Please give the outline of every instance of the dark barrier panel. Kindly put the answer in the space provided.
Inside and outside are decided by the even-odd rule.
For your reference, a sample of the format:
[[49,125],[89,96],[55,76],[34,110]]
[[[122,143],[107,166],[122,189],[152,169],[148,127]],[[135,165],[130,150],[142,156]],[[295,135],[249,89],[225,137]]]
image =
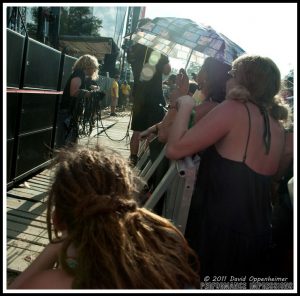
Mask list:
[[109,72],[109,76],[112,78],[114,78],[115,74],[117,73],[116,66],[116,62],[118,54],[119,53],[114,53],[116,54],[106,54],[104,58],[104,64],[101,66],[100,71],[101,69],[101,74],[104,75],[107,73],[105,72]]
[[18,94],[16,93],[7,93],[7,110],[6,114],[7,116],[6,120],[7,130],[7,139],[11,139],[15,137],[16,128],[18,109]]
[[66,83],[72,72],[72,68],[74,64],[77,59],[77,58],[72,57],[68,55],[65,55],[64,62],[62,78],[61,89],[59,90],[63,90],[66,84]]
[[55,110],[55,106],[57,98],[57,95],[53,94],[32,94],[23,94],[20,128],[19,133],[25,133],[29,132],[43,129],[51,127],[52,129],[54,122]]
[[7,86],[10,87],[19,87],[20,83],[21,72],[23,55],[25,39],[25,37],[18,33],[9,29],[7,29]]
[[12,165],[13,153],[14,139],[11,139],[7,140],[7,150],[6,148],[7,153],[6,157],[7,165],[7,182],[10,182],[12,179],[12,175],[11,177],[12,171]]
[[7,186],[12,186],[22,181],[46,166],[51,160],[53,152],[52,149],[55,145],[56,121],[58,108],[61,95],[57,91],[63,90],[67,80],[72,72],[72,68],[77,58],[66,55],[57,50],[35,40],[31,38],[25,37],[7,28],[7,108],[6,112],[7,136]]
[[29,172],[50,159],[50,152],[48,147],[50,147],[51,141],[52,131],[52,127],[47,130],[28,134],[19,135],[19,143],[17,153],[16,176],[17,177],[25,173]]
[[61,52],[37,41],[29,38],[28,45],[24,78],[24,88],[33,88],[44,89],[57,90]]

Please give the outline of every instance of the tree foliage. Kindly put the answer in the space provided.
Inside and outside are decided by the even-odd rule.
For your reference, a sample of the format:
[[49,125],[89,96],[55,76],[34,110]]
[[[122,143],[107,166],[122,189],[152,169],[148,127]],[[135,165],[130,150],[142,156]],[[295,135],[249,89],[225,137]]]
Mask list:
[[27,30],[29,37],[30,37],[35,39],[36,37],[37,32],[38,14],[38,7],[32,7],[30,11],[31,17],[33,22],[29,23],[29,21],[26,25]]
[[[61,7],[60,12],[60,35],[91,36],[100,36],[99,30],[102,28],[102,20],[92,15],[89,7]],[[30,37],[35,38],[37,33],[38,19],[38,7],[31,7],[30,11],[32,22],[27,23],[27,30]]]
[[60,31],[60,35],[73,35],[78,36],[82,35],[87,36],[100,36],[99,30],[102,28],[102,20],[92,15],[89,7],[69,7],[71,8],[61,7]]

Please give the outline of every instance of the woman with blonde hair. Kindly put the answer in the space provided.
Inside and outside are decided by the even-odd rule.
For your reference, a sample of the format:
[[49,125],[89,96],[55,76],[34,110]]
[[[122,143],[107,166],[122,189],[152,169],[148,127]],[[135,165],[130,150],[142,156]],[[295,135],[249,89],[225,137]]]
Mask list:
[[136,191],[138,179],[126,160],[115,152],[111,150],[98,147],[90,148],[76,146],[61,151],[58,157],[55,178],[49,194],[47,214],[48,231],[50,243],[33,263],[13,282],[9,288],[26,289],[183,289],[200,288],[197,258],[178,229],[172,225],[170,221],[138,206],[134,198]]
[[94,56],[86,54],[78,58],[78,59],[74,64],[72,70],[73,71],[66,83],[60,104],[58,116],[58,129],[56,139],[56,147],[60,147],[66,145],[70,145],[76,143],[78,139],[78,121],[82,111],[82,102],[86,99],[90,99],[93,92],[98,92],[99,88],[92,90],[87,90],[86,77],[90,78],[94,80],[98,79],[99,64],[97,58]]
[[199,255],[201,264],[201,276],[226,276],[226,281],[232,276],[237,277],[270,275],[267,259],[269,258],[272,240],[271,233],[271,188],[273,177],[282,165],[285,151],[285,134],[282,122],[288,118],[288,110],[281,103],[277,97],[280,87],[280,71],[274,62],[268,58],[250,55],[244,55],[234,61],[230,73],[232,77],[227,83],[227,91],[226,100],[218,105],[195,124],[192,128],[188,129],[190,115],[195,105],[194,100],[189,96],[183,96],[178,99],[178,111],[169,135],[166,150],[167,157],[171,159],[179,159],[203,151],[193,198],[195,202],[192,206],[188,221],[186,234],[189,242]]

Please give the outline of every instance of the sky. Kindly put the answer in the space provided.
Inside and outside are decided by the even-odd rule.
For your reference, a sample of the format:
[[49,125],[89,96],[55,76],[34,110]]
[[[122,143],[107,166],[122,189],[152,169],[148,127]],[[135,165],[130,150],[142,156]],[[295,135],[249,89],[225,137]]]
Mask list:
[[297,59],[297,3],[166,3],[162,4],[152,3],[140,3],[141,6],[146,6],[146,12],[145,16],[152,19],[156,17],[173,17],[188,18],[200,24],[209,25],[217,31],[223,34],[241,47],[248,53],[266,56],[272,59],[280,69],[282,76],[287,75],[290,69],[296,69]]
[[[146,6],[146,13],[145,17],[152,19],[156,17],[171,17],[188,18],[198,23],[209,25],[217,31],[223,34],[244,49],[247,53],[263,55],[272,59],[277,65],[281,71],[282,77],[287,74],[293,68],[296,73],[297,57],[297,3],[128,3],[85,3],[76,3],[76,6],[90,6],[97,7],[94,12],[100,12],[106,16],[106,23],[109,23],[109,17],[111,17],[111,24],[122,23],[125,17],[120,14],[116,14],[115,10],[109,10],[108,7]],[[103,36],[114,36],[114,31],[112,27],[109,34],[106,25],[102,33]],[[70,3],[60,3],[61,6],[70,6]],[[50,4],[43,3],[42,6],[46,6]]]

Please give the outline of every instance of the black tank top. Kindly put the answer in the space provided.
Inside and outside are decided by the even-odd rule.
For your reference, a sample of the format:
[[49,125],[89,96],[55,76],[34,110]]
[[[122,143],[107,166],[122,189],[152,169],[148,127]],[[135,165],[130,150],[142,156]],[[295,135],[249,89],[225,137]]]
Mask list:
[[81,80],[81,84],[80,89],[85,89],[85,74],[83,70],[75,70],[71,75],[67,81],[63,92],[62,99],[60,105],[60,109],[66,109],[71,111],[73,109],[76,102],[76,98],[70,96],[70,88],[71,80],[76,77],[79,77]]

